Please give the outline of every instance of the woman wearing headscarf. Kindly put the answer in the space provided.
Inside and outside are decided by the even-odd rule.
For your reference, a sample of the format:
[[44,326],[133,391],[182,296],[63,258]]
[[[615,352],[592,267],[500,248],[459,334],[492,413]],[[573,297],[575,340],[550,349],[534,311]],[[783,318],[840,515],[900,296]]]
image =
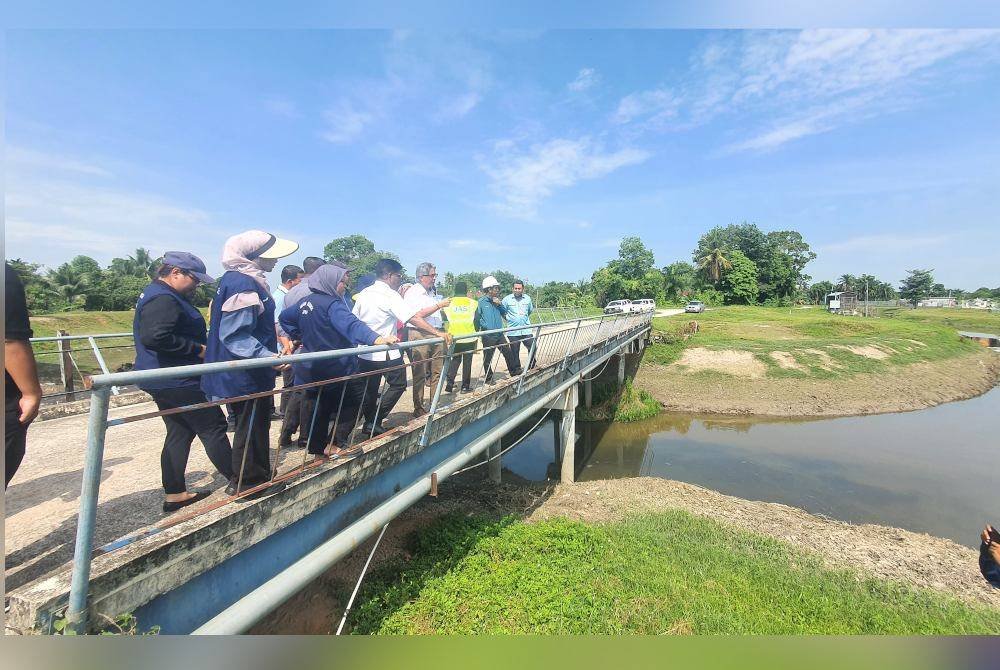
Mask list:
[[[298,244],[258,230],[251,230],[229,238],[224,247],[222,261],[225,272],[220,280],[210,313],[211,328],[209,332],[205,356],[205,363],[277,357],[279,351],[274,322],[275,305],[264,273],[272,271],[278,259],[294,253],[298,248]],[[227,494],[234,495],[270,480],[269,426],[273,407],[273,396],[233,402],[228,406],[236,418],[236,428],[233,440],[233,460],[234,480],[227,489]],[[208,398],[219,399],[241,396],[274,390],[275,376],[272,367],[249,370],[238,370],[202,375],[201,386]],[[274,492],[276,487],[271,487],[245,499]]]
[[[302,342],[301,353],[347,349],[360,345],[375,345],[394,344],[399,340],[395,336],[381,337],[353,314],[344,297],[350,279],[348,270],[334,265],[324,265],[315,271],[306,281],[311,293],[296,304],[283,310],[279,317],[280,326],[292,339]],[[312,455],[345,456],[348,439],[357,421],[363,394],[357,380],[345,380],[307,389],[306,392],[317,405],[311,427],[299,428],[308,434],[307,450]],[[304,384],[349,376],[358,371],[358,358],[352,355],[331,359],[294,363],[295,384]],[[338,413],[335,435],[330,441],[329,424],[334,412]]]

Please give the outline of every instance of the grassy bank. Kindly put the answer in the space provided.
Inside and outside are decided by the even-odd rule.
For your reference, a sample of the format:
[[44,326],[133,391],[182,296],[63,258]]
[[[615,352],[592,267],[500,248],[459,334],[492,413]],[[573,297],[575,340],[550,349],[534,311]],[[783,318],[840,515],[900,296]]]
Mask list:
[[[959,339],[955,329],[1000,330],[1000,315],[959,310],[897,310],[877,319],[832,315],[820,309],[777,309],[757,307],[729,307],[709,311],[699,315],[683,315],[654,319],[654,328],[662,333],[664,342],[650,346],[646,361],[662,364],[685,362],[685,351],[693,349],[746,352],[744,370],[757,370],[758,376],[833,379],[863,373],[883,371],[892,367],[930,361],[938,361],[976,352],[978,345]],[[687,339],[677,336],[679,329],[692,320],[698,321],[699,331]],[[703,369],[726,374],[726,365],[711,366],[711,356],[702,356]],[[736,375],[741,368],[731,366]]]
[[818,561],[778,541],[757,534],[730,529],[712,521],[676,510],[631,517],[619,522],[593,524],[557,519],[530,524],[507,519],[499,522],[457,513],[445,516],[415,534],[406,557],[386,564],[368,577],[352,619],[355,633],[498,633],[687,634],[692,633],[825,634],[996,633],[1000,630],[1000,611],[965,605],[945,596],[821,567]]
[[577,418],[583,421],[606,421],[611,420],[624,423],[640,421],[654,417],[661,411],[660,403],[648,392],[635,386],[631,380],[627,379],[622,389],[614,385],[603,385],[595,387],[592,405],[589,409],[581,404],[577,410]]

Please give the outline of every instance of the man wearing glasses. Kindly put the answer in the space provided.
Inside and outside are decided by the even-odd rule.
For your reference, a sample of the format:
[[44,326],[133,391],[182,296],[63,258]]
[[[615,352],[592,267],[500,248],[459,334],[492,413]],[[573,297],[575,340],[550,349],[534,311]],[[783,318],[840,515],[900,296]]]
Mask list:
[[[404,301],[410,308],[423,315],[426,322],[438,331],[443,330],[443,319],[441,309],[450,306],[450,299],[440,299],[435,290],[437,276],[436,267],[430,263],[425,262],[418,265],[416,269],[417,283],[405,294]],[[425,385],[435,388],[440,376],[445,349],[440,342],[410,349],[410,353],[413,366],[413,417],[419,417],[427,413],[424,403]],[[409,329],[408,339],[413,342],[427,337],[415,329]]]
[[[375,283],[354,295],[355,304],[352,313],[380,336],[388,338],[396,334],[397,320],[422,332],[428,337],[441,337],[450,345],[451,336],[428,323],[424,317],[441,308],[430,306],[419,309],[405,302],[397,292],[402,280],[402,267],[397,260],[385,258],[377,262],[374,269]],[[366,386],[363,408],[365,423],[362,430],[367,435],[379,435],[386,431],[380,425],[406,390],[406,369],[399,350],[390,349],[386,351],[359,355],[361,373],[374,372],[363,381]],[[386,377],[387,387],[379,399],[379,389],[382,377]]]
[[[206,273],[205,263],[195,255],[185,252],[166,252],[154,280],[140,294],[134,316],[133,331],[136,354],[134,370],[146,370],[197,364],[204,362],[207,338],[206,322],[200,312],[190,301],[190,296],[201,283],[210,284],[216,281]],[[190,492],[186,489],[185,472],[191,445],[196,435],[200,438],[213,465],[228,481],[233,478],[231,446],[226,430],[226,420],[218,405],[162,416],[167,432],[161,456],[162,483],[165,491],[164,512],[172,512],[204,498],[209,492]],[[138,387],[151,394],[160,411],[207,402],[206,394],[201,390],[199,376],[140,383]]]

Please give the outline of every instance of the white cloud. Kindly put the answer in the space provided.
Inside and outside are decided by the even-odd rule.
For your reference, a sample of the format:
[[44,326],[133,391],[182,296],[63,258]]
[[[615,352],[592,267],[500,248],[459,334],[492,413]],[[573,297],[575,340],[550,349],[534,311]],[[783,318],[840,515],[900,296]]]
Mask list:
[[[109,184],[107,179],[99,183],[72,181],[73,173],[105,177],[106,173],[75,169],[84,164],[72,159],[29,161],[34,166],[55,164],[72,166],[66,175],[8,166],[6,204],[6,254],[42,263],[51,267],[81,253],[87,254],[106,264],[114,257],[131,253],[140,245],[158,254],[169,248],[186,249],[200,255],[208,262],[218,258],[224,233],[213,233],[209,214],[202,209],[181,204],[155,194],[124,190]],[[32,152],[26,152],[34,157],[45,155]]]
[[951,235],[930,235],[881,234],[852,237],[838,242],[818,246],[817,251],[827,253],[891,251],[914,249],[926,247],[943,247],[955,238]]
[[676,129],[701,125],[720,115],[741,115],[743,125],[755,117],[770,118],[768,126],[752,132],[750,138],[730,144],[729,151],[771,150],[789,142],[877,116],[904,110],[939,92],[938,84],[957,72],[967,73],[1000,55],[1000,30],[806,30],[797,32],[779,31],[750,31],[728,39],[712,36],[691,60],[691,70],[676,86],[635,92],[622,98],[612,119],[617,123],[637,125],[640,130]]
[[102,177],[111,177],[112,173],[104,168],[87,162],[54,154],[18,147],[7,147],[5,160],[8,171],[16,170],[21,171],[67,172]]
[[490,252],[511,250],[513,247],[488,238],[486,239],[452,239],[447,241],[447,248],[454,250],[477,251],[486,251]]
[[582,92],[594,86],[599,81],[599,76],[594,68],[582,68],[578,73],[575,79],[567,85],[568,90],[575,92]]
[[326,123],[326,128],[321,134],[322,138],[334,144],[344,144],[352,142],[360,137],[367,127],[381,114],[374,106],[367,109],[358,109],[354,101],[343,99],[324,112],[324,119]]
[[557,189],[570,187],[580,181],[600,178],[623,167],[644,162],[652,155],[643,150],[632,148],[609,151],[588,136],[576,140],[556,139],[531,146],[527,151],[517,152],[509,141],[496,143],[492,162],[481,161],[482,168],[492,178],[492,190],[502,200],[494,205],[502,213],[521,218],[531,218],[536,214],[537,206]]

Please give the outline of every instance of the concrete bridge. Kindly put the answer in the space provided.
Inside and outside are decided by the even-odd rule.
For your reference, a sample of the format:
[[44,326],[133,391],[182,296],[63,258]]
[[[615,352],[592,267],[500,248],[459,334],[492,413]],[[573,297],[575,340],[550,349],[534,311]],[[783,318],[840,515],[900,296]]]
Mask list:
[[[563,480],[574,477],[575,411],[578,401],[589,403],[592,377],[616,369],[618,382],[623,382],[627,356],[641,356],[650,331],[651,313],[575,319],[536,326],[532,352],[522,351],[523,368],[533,353],[538,367],[519,377],[497,375],[498,383],[461,395],[444,393],[441,382],[433,395],[430,415],[417,419],[391,414],[388,433],[365,441],[360,455],[341,461],[308,460],[298,453],[285,453],[278,461],[277,479],[287,482],[286,490],[252,502],[239,502],[220,494],[160,521],[135,524],[144,514],[117,513],[108,521],[99,512],[100,489],[110,462],[142,444],[150,454],[158,454],[162,422],[155,416],[146,420],[133,408],[108,410],[111,387],[135,383],[145,372],[129,372],[94,376],[73,560],[9,591],[9,627],[52,633],[54,622],[65,617],[74,629],[84,633],[99,628],[103,617],[132,611],[142,627],[158,625],[163,633],[233,634],[245,631],[423,496],[436,494],[437,485],[456,472],[486,459],[491,479],[499,480],[501,469],[500,440],[542,409],[559,413]],[[139,487],[149,500],[158,500],[158,468],[152,466]],[[372,347],[340,352],[325,352],[288,357],[289,361],[350,355],[387,348]],[[82,427],[80,418],[54,420],[52,432]],[[186,367],[186,374],[211,372],[233,363]],[[29,451],[49,429],[46,421],[29,435]],[[241,367],[263,367],[268,361],[239,361]],[[21,507],[13,484],[7,504]],[[93,551],[94,534],[102,541],[113,540]],[[35,474],[35,482],[48,481],[45,474]],[[200,450],[195,444],[192,461]]]

